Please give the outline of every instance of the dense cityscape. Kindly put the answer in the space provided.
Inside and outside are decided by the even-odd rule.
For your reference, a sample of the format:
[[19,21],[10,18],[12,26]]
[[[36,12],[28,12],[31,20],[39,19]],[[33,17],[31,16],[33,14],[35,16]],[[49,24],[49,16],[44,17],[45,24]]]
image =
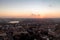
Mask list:
[[37,19],[39,18],[35,19],[31,19],[33,18],[27,19],[29,18],[25,19],[24,18],[16,19],[10,19],[6,18],[8,19],[0,19],[0,40],[60,40],[60,21],[57,20],[60,20],[60,19]]
[[0,40],[60,40],[60,0],[0,0]]

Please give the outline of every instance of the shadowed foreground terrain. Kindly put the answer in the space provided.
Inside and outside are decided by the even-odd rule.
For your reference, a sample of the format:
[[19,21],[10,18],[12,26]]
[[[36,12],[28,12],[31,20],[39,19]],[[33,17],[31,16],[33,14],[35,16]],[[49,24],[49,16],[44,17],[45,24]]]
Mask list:
[[53,18],[55,19],[49,18],[45,19],[41,19],[35,18],[37,19],[33,18],[12,18],[14,19],[10,18],[3,18],[5,19],[1,18],[0,21],[0,40],[60,40],[60,19],[58,18]]

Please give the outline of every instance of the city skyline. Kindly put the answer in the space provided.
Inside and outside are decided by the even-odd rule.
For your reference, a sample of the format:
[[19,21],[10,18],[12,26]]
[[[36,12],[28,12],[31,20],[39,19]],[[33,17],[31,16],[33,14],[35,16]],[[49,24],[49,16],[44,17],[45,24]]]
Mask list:
[[[60,18],[60,0],[0,0],[0,18]],[[32,14],[33,14],[33,15],[32,16]]]

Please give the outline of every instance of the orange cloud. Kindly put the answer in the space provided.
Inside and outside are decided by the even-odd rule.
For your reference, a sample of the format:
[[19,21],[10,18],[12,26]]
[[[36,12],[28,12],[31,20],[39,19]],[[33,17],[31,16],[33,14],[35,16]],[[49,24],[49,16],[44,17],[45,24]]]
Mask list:
[[60,17],[60,12],[54,12],[42,13],[35,15],[36,14],[32,15],[32,12],[28,11],[23,12],[25,11],[19,12],[14,12],[6,11],[4,12],[0,12],[0,17],[4,17],[13,18],[55,18],[56,16],[56,18]]

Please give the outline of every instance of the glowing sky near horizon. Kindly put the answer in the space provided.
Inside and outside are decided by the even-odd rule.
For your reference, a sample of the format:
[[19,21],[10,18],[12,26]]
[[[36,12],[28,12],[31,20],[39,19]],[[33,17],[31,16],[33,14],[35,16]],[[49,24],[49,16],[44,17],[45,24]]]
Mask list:
[[[0,17],[3,18],[34,18],[32,17],[37,18],[41,18],[39,17],[44,18],[60,18],[60,0],[0,0]],[[33,15],[32,16],[32,14],[33,14]]]

